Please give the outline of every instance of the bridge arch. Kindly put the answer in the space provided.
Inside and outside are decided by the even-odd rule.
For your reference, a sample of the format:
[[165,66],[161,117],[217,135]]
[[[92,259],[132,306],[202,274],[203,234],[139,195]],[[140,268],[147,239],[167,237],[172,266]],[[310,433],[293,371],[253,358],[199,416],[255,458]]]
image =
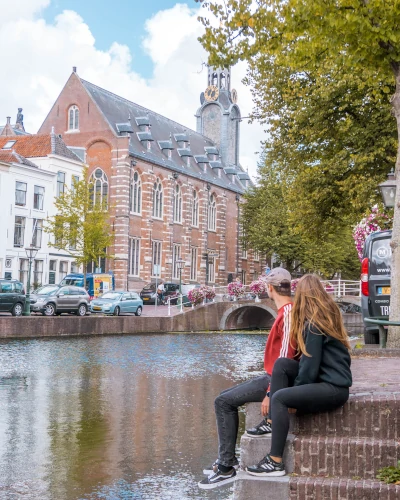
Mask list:
[[247,304],[236,304],[224,312],[220,321],[220,330],[227,330],[261,328],[270,328],[272,325],[277,314],[276,310],[264,304],[260,304],[252,303],[251,305]]

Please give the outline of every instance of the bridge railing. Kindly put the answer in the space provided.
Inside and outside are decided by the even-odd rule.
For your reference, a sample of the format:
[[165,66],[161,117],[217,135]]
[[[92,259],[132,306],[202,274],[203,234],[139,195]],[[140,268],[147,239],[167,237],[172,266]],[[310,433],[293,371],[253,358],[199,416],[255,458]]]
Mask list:
[[352,296],[361,296],[361,281],[343,280],[339,279],[337,280],[322,281],[325,285],[327,292],[333,294],[337,298],[351,295]]

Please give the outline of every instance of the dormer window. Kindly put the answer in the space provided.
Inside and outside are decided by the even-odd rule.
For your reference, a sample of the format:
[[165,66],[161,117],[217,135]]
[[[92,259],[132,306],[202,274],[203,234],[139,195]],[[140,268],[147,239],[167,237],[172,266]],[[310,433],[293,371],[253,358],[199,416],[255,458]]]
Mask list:
[[79,130],[79,108],[75,105],[74,105],[69,108],[68,115],[68,130]]

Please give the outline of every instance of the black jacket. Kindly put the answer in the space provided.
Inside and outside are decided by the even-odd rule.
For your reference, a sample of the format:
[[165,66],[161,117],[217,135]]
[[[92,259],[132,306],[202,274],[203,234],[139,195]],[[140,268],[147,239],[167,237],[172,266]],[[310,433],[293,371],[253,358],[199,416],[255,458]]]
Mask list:
[[322,382],[326,382],[341,387],[351,387],[352,383],[352,376],[350,368],[351,362],[350,353],[343,343],[333,337],[323,334],[316,328],[306,323],[303,333],[305,340],[306,351],[311,356],[302,355],[300,359],[299,368],[299,372],[294,384],[295,386]]

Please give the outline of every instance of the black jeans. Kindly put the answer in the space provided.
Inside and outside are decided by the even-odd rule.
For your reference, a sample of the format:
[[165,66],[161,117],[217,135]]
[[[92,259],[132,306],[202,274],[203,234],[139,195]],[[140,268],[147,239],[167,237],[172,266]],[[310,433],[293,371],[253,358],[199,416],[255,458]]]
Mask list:
[[270,381],[270,376],[266,374],[243,383],[223,391],[215,400],[215,409],[219,443],[219,452],[217,462],[227,467],[236,465],[238,461],[235,455],[235,447],[237,438],[239,422],[238,413],[238,407],[250,402],[262,402],[265,397]]
[[271,448],[270,455],[277,457],[282,457],[289,429],[289,419],[288,408],[296,408],[301,414],[331,411],[341,406],[348,400],[349,394],[349,388],[339,387],[325,382],[309,384],[298,386],[293,386],[299,370],[299,362],[286,358],[279,358],[275,363],[271,380],[270,396],[272,421],[273,430],[271,440]]

